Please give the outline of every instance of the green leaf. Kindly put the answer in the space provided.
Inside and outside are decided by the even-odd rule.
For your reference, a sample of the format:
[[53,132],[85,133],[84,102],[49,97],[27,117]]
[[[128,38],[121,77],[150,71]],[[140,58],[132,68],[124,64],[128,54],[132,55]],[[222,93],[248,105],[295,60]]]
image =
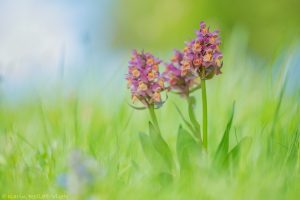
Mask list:
[[153,145],[150,137],[146,134],[141,132],[139,135],[140,140],[143,151],[147,159],[153,168],[158,170],[160,171],[164,171],[168,169],[168,167],[160,155],[156,150]]
[[192,124],[188,122],[180,110],[176,104],[174,104],[176,109],[183,121],[190,130],[192,132],[195,134],[197,131],[193,128]]
[[227,155],[225,159],[224,164],[226,166],[236,166],[238,160],[241,152],[242,152],[243,149],[249,149],[252,143],[252,138],[250,137],[244,137]]
[[192,166],[194,160],[195,162],[195,157],[197,157],[199,158],[201,153],[201,149],[200,147],[193,137],[185,130],[180,126],[178,131],[176,148],[177,152],[177,156],[180,164],[180,167],[181,171],[190,169]]
[[160,133],[157,129],[156,130],[151,122],[149,122],[149,127],[150,137],[153,145],[156,150],[162,157],[167,165],[169,170],[171,170],[173,167],[173,160],[171,151],[168,145],[162,137]]
[[190,119],[193,125],[195,130],[194,135],[197,138],[201,141],[201,132],[200,125],[196,118],[194,111],[194,108],[196,101],[194,97],[190,96],[188,100],[188,110]]
[[234,116],[235,104],[233,104],[232,113],[231,111],[231,116],[228,122],[224,133],[221,141],[216,152],[214,159],[214,163],[215,165],[219,165],[223,163],[227,155],[229,147],[229,137],[230,131],[232,124],[233,118]]

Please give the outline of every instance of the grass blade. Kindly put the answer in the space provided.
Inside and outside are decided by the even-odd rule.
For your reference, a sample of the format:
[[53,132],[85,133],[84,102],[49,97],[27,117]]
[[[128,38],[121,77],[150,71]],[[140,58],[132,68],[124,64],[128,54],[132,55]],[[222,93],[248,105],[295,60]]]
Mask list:
[[233,119],[235,110],[235,104],[234,102],[230,118],[228,122],[224,133],[221,141],[216,152],[214,159],[214,163],[217,165],[222,164],[224,160],[225,159],[228,152],[229,146],[229,137],[230,131],[232,124]]
[[250,147],[252,143],[252,138],[250,137],[244,137],[227,155],[224,162],[224,166],[235,166],[242,151],[242,149],[245,149]]

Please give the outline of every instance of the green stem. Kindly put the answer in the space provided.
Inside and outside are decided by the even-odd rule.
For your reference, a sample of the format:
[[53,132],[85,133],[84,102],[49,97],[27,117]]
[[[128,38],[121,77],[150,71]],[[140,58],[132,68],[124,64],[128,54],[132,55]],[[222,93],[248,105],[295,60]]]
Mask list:
[[154,110],[154,106],[153,105],[149,105],[148,111],[149,109],[150,116],[155,128],[156,128],[159,133],[160,133],[160,128],[159,127],[157,118]]
[[208,147],[207,130],[207,105],[206,88],[206,83],[204,79],[201,80],[202,94],[202,98],[203,114],[203,144],[205,149],[209,148]]

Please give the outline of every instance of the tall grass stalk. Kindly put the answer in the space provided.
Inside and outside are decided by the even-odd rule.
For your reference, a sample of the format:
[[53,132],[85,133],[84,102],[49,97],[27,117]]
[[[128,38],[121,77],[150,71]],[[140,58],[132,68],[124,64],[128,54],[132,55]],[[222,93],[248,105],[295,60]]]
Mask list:
[[203,111],[202,109],[203,115],[202,117],[203,121],[203,145],[206,150],[207,150],[208,146],[207,131],[207,122],[208,124],[207,115],[207,104],[206,87],[206,83],[204,79],[201,80],[202,100],[202,105]]

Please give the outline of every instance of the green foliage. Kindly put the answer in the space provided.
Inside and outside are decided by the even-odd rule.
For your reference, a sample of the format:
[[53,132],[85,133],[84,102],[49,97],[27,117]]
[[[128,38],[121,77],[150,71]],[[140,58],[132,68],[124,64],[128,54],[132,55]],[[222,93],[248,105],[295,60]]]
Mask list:
[[190,121],[191,121],[193,125],[195,130],[194,135],[200,142],[201,140],[201,130],[200,125],[196,118],[194,108],[195,110],[196,102],[195,97],[191,96],[188,99],[188,110]]
[[158,130],[154,128],[154,127],[150,121],[149,124],[149,136],[143,133],[140,133],[140,139],[143,150],[147,158],[151,164],[155,169],[159,169],[159,171],[166,172],[171,172],[174,165],[171,151],[168,145],[162,137]]
[[161,155],[157,152],[152,143],[151,137],[146,134],[142,133],[141,133],[139,134],[142,148],[145,155],[149,162],[156,171],[168,171],[169,167],[167,163],[162,159]]
[[200,145],[195,140],[189,133],[180,126],[178,130],[178,132],[176,146],[177,155],[180,166],[181,173],[182,172],[187,170],[191,170],[192,167],[196,168],[195,164],[197,164],[194,162],[198,161],[201,156],[203,156],[202,154]]
[[229,152],[228,153],[225,158],[223,165],[228,168],[228,166],[235,167],[239,166],[238,165],[238,160],[241,155],[244,152],[242,151],[247,151],[251,147],[252,141],[251,137],[245,137]]
[[197,132],[191,123],[186,119],[181,111],[175,103],[174,105],[178,113],[185,125],[189,128],[191,132],[195,135],[197,134]]
[[219,145],[218,144],[218,148],[214,158],[214,161],[216,165],[219,165],[223,163],[228,153],[229,149],[229,138],[230,130],[231,128],[234,115],[234,104],[233,107],[231,115],[228,122],[224,133],[221,141]]
[[154,147],[157,151],[163,158],[167,165],[170,171],[173,167],[173,160],[171,151],[168,145],[162,137],[158,130],[154,128],[154,127],[150,121],[149,124],[149,133],[152,143]]

